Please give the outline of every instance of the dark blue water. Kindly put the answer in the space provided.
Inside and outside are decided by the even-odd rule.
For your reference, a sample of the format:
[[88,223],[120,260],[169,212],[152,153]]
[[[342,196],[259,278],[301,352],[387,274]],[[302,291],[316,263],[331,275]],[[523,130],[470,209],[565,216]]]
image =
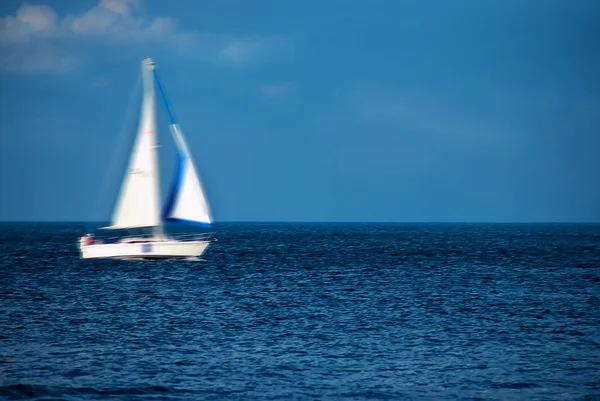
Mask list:
[[1,224],[0,229],[0,294],[3,309],[0,318],[0,397],[8,399],[70,400],[87,399],[152,400],[251,399],[489,399],[493,400],[600,399],[600,225],[220,225],[216,241],[200,261],[80,261],[75,244],[85,227],[75,224]]

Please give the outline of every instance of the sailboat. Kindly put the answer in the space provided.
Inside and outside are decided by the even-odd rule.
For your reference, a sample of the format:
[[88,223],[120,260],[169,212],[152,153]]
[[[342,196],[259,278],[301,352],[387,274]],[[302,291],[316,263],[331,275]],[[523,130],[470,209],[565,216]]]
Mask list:
[[[87,234],[79,239],[79,246],[82,258],[87,259],[95,258],[146,259],[198,258],[210,244],[211,238],[209,234],[192,235],[167,235],[164,231],[164,222],[185,223],[211,227],[212,221],[208,203],[187,144],[179,125],[175,120],[161,84],[156,73],[156,66],[151,58],[147,57],[142,60],[143,97],[139,124],[127,171],[123,180],[110,225],[102,228],[108,230],[134,230],[146,232],[146,234],[132,237],[122,237],[115,241],[98,240],[91,234]],[[160,93],[166,107],[170,120],[169,127],[177,149],[177,161],[172,189],[162,210],[160,196],[155,98],[156,87]]]

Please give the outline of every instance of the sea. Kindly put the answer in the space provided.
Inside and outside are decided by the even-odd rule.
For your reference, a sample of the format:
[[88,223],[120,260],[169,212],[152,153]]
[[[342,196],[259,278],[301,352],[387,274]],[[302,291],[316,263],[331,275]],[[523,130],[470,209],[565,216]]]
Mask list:
[[600,400],[600,224],[311,224],[224,223],[215,225],[216,240],[199,261],[81,260],[76,243],[87,229],[84,223],[0,223],[0,400],[423,400]]

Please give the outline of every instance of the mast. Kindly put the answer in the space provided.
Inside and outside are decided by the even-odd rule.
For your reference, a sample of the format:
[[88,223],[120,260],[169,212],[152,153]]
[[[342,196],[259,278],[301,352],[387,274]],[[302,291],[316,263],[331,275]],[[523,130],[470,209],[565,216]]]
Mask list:
[[158,216],[157,225],[153,227],[153,233],[155,238],[162,237],[163,235],[162,219],[160,216],[160,178],[159,157],[158,153],[159,145],[157,135],[156,125],[155,86],[155,64],[151,57],[146,57],[142,60],[144,79],[144,92],[148,91],[148,97],[151,97],[151,107],[150,109],[151,115],[154,144],[152,148],[152,156],[154,163],[156,173],[154,179],[155,179],[154,192],[154,198],[158,200],[156,212]]

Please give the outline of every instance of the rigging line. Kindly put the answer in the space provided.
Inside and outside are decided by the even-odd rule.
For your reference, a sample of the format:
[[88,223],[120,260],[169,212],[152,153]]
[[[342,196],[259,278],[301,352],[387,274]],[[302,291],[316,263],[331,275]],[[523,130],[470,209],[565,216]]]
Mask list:
[[126,148],[126,134],[130,127],[133,113],[136,109],[134,100],[136,94],[139,90],[142,80],[142,75],[138,73],[136,82],[130,94],[125,115],[125,120],[116,141],[116,150],[113,154],[108,169],[105,170],[104,178],[102,184],[98,187],[100,191],[99,195],[97,196],[95,205],[90,214],[88,220],[91,221],[92,217],[96,214],[112,192],[108,190],[111,179],[115,174],[116,169],[118,166],[118,161],[122,161],[122,157]]
[[169,102],[166,95],[166,91],[164,89],[160,79],[159,78],[156,68],[153,71],[156,83],[160,94],[169,116],[170,121],[172,125],[176,124],[176,119],[175,121],[174,115]]

